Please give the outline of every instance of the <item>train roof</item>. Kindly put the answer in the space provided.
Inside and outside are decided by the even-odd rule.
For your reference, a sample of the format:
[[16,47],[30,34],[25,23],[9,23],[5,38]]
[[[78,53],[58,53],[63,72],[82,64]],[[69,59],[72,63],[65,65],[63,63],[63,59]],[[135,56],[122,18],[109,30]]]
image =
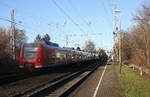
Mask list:
[[50,45],[44,44],[43,45],[43,46],[48,48],[52,48],[62,51],[74,52],[79,53],[83,53],[83,51],[79,51],[66,48],[58,47]]
[[50,45],[44,44],[43,45],[44,47],[57,49],[57,50],[70,52],[75,53],[86,55],[91,56],[92,54],[88,52],[80,51],[75,50],[66,48],[58,47]]
[[44,43],[27,43],[23,44],[26,45],[37,46],[38,44],[42,45],[47,48],[51,48],[56,49],[61,51],[65,51],[75,53],[86,55],[91,56],[92,55],[96,55],[96,54],[82,51],[75,50],[66,48],[64,48],[57,46],[52,45],[48,45]]

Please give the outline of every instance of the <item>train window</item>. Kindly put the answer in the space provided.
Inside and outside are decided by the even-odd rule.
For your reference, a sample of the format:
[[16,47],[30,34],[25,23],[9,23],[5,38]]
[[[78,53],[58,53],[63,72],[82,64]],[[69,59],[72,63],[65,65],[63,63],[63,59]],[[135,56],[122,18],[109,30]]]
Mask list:
[[74,59],[74,55],[73,54],[71,58]]
[[66,55],[65,54],[61,54],[61,58],[66,58]]
[[66,55],[64,53],[60,53],[60,58],[62,59],[66,58]]
[[80,55],[80,59],[82,59],[82,55]]
[[55,59],[57,56],[57,54],[55,50],[53,49],[51,49],[50,52],[50,58]]
[[23,47],[37,47],[39,45],[35,43],[27,43],[23,45],[25,46]]
[[69,53],[69,59],[73,58],[72,57],[71,53],[70,55]]
[[68,54],[68,59],[70,59],[70,54]]
[[56,58],[60,58],[61,56],[61,54],[60,53],[56,53]]
[[73,59],[73,55],[71,53],[71,59]]
[[56,58],[56,55],[52,55],[52,58]]
[[66,54],[66,58],[68,59],[68,54]]
[[37,46],[39,45],[35,44],[31,43],[33,44],[25,44],[24,47],[24,55],[25,59],[34,59],[36,56],[37,50]]
[[78,59],[78,55],[76,55],[76,59]]
[[66,55],[62,53],[56,53],[56,58],[62,58],[60,59],[66,58]]

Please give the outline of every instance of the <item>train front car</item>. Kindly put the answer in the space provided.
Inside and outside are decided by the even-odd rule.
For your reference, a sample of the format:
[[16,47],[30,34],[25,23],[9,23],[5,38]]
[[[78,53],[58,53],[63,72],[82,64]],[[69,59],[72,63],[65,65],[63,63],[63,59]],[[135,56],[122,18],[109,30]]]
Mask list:
[[27,43],[23,45],[20,52],[19,67],[25,69],[26,69],[31,72],[35,69],[33,68],[37,68],[41,66],[42,64],[41,65],[41,60],[40,56],[43,56],[40,54],[42,54],[41,50],[42,48],[39,44],[33,43]]

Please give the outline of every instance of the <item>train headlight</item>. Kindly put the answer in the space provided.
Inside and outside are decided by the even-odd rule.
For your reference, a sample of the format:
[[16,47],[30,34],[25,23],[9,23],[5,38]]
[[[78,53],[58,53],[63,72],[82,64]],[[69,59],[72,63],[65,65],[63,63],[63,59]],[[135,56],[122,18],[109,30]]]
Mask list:
[[37,59],[37,62],[41,62],[41,59]]

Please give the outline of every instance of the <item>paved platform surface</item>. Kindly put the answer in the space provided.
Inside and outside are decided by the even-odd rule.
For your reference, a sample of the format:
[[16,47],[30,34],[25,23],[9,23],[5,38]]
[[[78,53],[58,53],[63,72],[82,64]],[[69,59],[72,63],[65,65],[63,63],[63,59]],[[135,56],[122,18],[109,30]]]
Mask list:
[[112,65],[102,65],[104,66],[99,66],[97,70],[84,82],[81,85],[81,86],[76,89],[69,97],[124,97],[121,90],[117,77],[117,76]]

